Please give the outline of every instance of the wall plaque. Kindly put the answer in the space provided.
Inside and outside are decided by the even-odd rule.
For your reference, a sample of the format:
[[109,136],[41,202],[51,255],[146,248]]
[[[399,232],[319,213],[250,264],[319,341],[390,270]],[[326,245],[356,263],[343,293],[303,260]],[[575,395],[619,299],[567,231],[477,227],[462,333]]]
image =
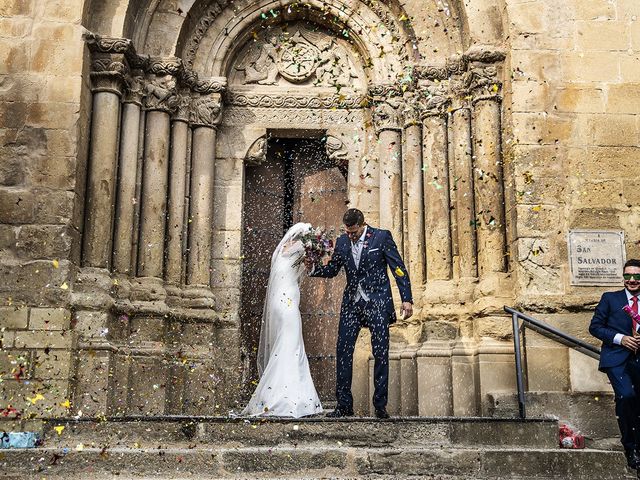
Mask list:
[[571,281],[571,285],[594,286],[611,285],[622,286],[622,276],[625,259],[624,236],[624,231],[594,230],[570,230],[568,236],[568,246]]

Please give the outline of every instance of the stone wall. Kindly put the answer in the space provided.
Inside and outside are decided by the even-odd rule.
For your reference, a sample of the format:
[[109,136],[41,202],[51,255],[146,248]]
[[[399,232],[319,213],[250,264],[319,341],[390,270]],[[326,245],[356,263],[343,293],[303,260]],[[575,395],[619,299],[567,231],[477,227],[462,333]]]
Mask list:
[[16,408],[26,419],[31,415],[64,415],[70,407],[71,391],[69,382],[73,369],[72,351],[76,335],[71,326],[70,296],[72,291],[74,270],[78,262],[84,188],[84,168],[87,145],[85,134],[91,106],[83,92],[86,82],[83,72],[86,67],[85,50],[80,22],[82,2],[43,2],[15,0],[0,4],[0,169],[0,285],[1,371],[0,396],[3,400],[2,408]]
[[[499,75],[502,106],[496,123],[474,110],[476,125],[492,125],[487,131],[473,130],[473,137],[498,138],[504,163],[506,268],[494,268],[462,280],[460,251],[452,251],[452,275],[426,267],[424,284],[413,286],[420,303],[415,319],[393,328],[392,388],[398,412],[414,413],[405,398],[416,398],[422,414],[481,414],[487,393],[514,390],[510,323],[500,308],[512,303],[583,337],[593,307],[603,288],[570,286],[565,235],[573,228],[622,229],[626,234],[627,258],[640,255],[639,217],[636,158],[640,148],[640,7],[635,0],[567,0],[432,2],[391,2],[388,11],[373,2],[364,2],[386,28],[417,53],[409,60],[419,67],[441,65],[482,48],[506,53]],[[181,407],[165,400],[165,388],[188,392],[190,385],[162,386],[160,382],[140,383],[130,398],[108,379],[138,377],[152,369],[157,378],[176,370],[203,371],[199,379],[220,378],[220,371],[205,365],[204,358],[237,349],[232,317],[221,329],[180,320],[170,310],[149,309],[139,319],[131,314],[130,291],[137,292],[140,301],[153,303],[155,283],[140,287],[125,269],[122,276],[84,268],[97,266],[82,261],[88,161],[91,117],[95,112],[91,92],[91,55],[82,36],[88,29],[101,35],[132,39],[139,54],[172,55],[181,50],[196,68],[215,68],[215,61],[197,53],[198,44],[227,48],[199,27],[210,26],[206,2],[160,2],[157,12],[144,1],[132,2],[6,0],[0,4],[0,271],[0,337],[1,408],[16,408],[25,415],[60,415],[69,410],[100,414],[109,401],[116,413],[120,398],[138,406],[138,397],[149,390],[154,400],[141,413],[178,412]],[[527,339],[529,389],[571,391],[608,388],[591,361],[532,335]],[[220,164],[214,187],[233,188],[233,197],[214,199],[213,268],[233,268],[227,279],[237,276],[237,258],[229,260],[222,244],[232,240],[234,257],[239,257],[239,218],[222,218],[220,204],[241,201],[241,153],[235,152]],[[118,345],[129,341],[131,332],[138,332],[140,371],[129,355],[107,349],[102,340],[111,334]],[[366,345],[359,347],[356,375],[361,409],[366,409],[368,395]],[[491,248],[493,236],[480,234],[480,264],[490,268],[501,262],[502,252]],[[191,342],[195,350],[175,363],[174,335]],[[218,298],[219,310],[229,310],[229,284],[215,286],[210,297]],[[455,159],[455,147],[434,135],[420,142],[426,150],[447,148]],[[361,204],[374,218],[379,215],[377,180],[374,194]],[[416,265],[421,269],[436,256],[436,234]],[[445,115],[452,126],[466,119],[455,104]],[[392,42],[385,54],[391,57],[398,50]],[[416,149],[404,149],[402,156],[409,159]],[[476,155],[483,146],[476,143],[470,146]],[[405,202],[404,225],[411,215]],[[434,388],[441,402],[433,403]],[[402,127],[406,144],[408,123]],[[168,395],[180,404],[185,398]],[[194,397],[203,397],[193,385]]]

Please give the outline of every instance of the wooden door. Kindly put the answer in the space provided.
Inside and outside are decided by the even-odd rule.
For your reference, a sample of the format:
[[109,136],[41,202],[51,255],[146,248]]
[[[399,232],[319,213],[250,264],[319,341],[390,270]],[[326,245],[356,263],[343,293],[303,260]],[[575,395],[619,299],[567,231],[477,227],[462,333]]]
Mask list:
[[[334,232],[334,238],[339,232],[347,200],[347,187],[345,178],[326,156],[324,144],[321,139],[269,139],[267,157],[263,165],[246,168],[243,214],[243,249],[242,298],[240,311],[244,368],[245,397],[251,394],[258,380],[256,361],[263,307],[269,275],[271,255],[286,230],[294,223],[307,222]],[[301,311],[305,344],[312,376],[321,401],[335,400],[335,353],[340,305],[345,282],[342,272],[337,279],[304,278],[301,287]]]
[[[336,345],[341,299],[347,281],[342,272],[335,279],[303,278],[301,286],[301,302],[300,306],[303,324],[303,334],[312,377],[321,400],[326,403],[335,400]],[[305,141],[299,143],[298,148],[294,150],[293,159],[296,199],[294,221],[299,222],[306,222],[333,232],[333,240],[339,235],[343,213],[346,209],[347,195],[347,187],[346,180],[337,167],[329,162],[322,142]]]

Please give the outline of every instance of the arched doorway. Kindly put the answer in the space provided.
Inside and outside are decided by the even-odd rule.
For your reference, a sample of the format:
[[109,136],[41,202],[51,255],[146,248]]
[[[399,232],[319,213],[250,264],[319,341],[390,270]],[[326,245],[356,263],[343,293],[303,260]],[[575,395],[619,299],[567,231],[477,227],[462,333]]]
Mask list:
[[[249,394],[257,382],[256,357],[264,300],[269,274],[271,255],[283,234],[290,226],[298,222],[306,222],[325,229],[334,236],[339,234],[341,214],[347,203],[346,167],[330,159],[327,153],[327,136],[313,138],[312,133],[303,138],[291,138],[271,136],[266,140],[266,153],[264,161],[246,168],[243,213],[242,288],[240,308],[245,395]],[[305,344],[313,379],[322,401],[332,400],[335,383],[335,347],[340,304],[345,279],[341,278],[335,281],[320,279],[303,279],[301,290],[301,311]]]

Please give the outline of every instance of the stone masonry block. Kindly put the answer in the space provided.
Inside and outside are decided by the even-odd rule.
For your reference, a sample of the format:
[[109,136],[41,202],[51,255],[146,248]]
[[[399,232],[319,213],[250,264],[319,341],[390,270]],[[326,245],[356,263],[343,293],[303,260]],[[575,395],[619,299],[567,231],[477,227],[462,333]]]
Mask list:
[[549,89],[547,85],[536,81],[518,81],[512,83],[512,108],[514,112],[526,112],[545,111],[547,108],[548,93]]
[[71,315],[70,311],[62,308],[32,308],[30,313],[29,324],[29,330],[65,330],[70,328],[70,319]]
[[593,85],[580,83],[568,84],[565,87],[554,90],[554,105],[559,112],[582,113],[603,113],[605,110],[605,98],[603,88],[598,85]]
[[0,378],[5,380],[18,379],[22,380],[30,377],[29,373],[30,373],[32,363],[31,356],[31,352],[22,350],[0,350]]
[[80,0],[66,0],[63,2],[45,2],[44,19],[72,23],[80,23],[82,19],[83,2]]
[[27,71],[29,70],[28,63],[29,42],[23,39],[5,39],[0,45],[0,74],[17,73]]
[[67,226],[49,225],[26,225],[20,229],[16,245],[19,256],[31,259],[56,259],[67,258],[71,249],[73,237],[69,234],[70,230]]
[[622,84],[613,84],[608,87],[607,103],[606,108],[608,112],[615,113],[621,113],[636,114],[640,109],[640,83],[624,83]]
[[28,308],[0,307],[0,328],[9,329],[26,329],[28,322]]
[[57,349],[67,349],[72,347],[73,334],[69,332],[47,331],[22,331],[17,333],[16,332],[15,343],[16,348]]
[[0,16],[6,17],[19,16],[28,16],[32,14],[34,10],[35,0],[3,0],[0,4]]
[[35,369],[33,376],[38,380],[67,379],[71,376],[72,366],[73,360],[71,351],[55,350],[43,351],[39,351],[34,352],[33,364]]
[[35,209],[36,199],[34,195],[31,191],[19,189],[14,189],[0,188],[0,223],[13,224],[33,223],[35,216]]
[[621,21],[583,21],[577,22],[577,35],[576,44],[579,49],[590,50],[608,51],[617,50],[627,50],[629,47],[629,37],[626,24]]
[[603,55],[602,52],[570,52],[561,54],[561,58],[562,78],[567,82],[575,81],[584,82],[617,82],[619,78],[617,57],[610,55]]
[[592,139],[593,143],[600,146],[640,146],[640,136],[638,129],[637,115],[606,114],[608,115],[593,115],[588,117],[587,126],[588,138]]
[[613,20],[616,16],[616,10],[615,5],[608,0],[591,0],[587,2],[580,0],[574,0],[573,3],[574,12],[577,20]]

